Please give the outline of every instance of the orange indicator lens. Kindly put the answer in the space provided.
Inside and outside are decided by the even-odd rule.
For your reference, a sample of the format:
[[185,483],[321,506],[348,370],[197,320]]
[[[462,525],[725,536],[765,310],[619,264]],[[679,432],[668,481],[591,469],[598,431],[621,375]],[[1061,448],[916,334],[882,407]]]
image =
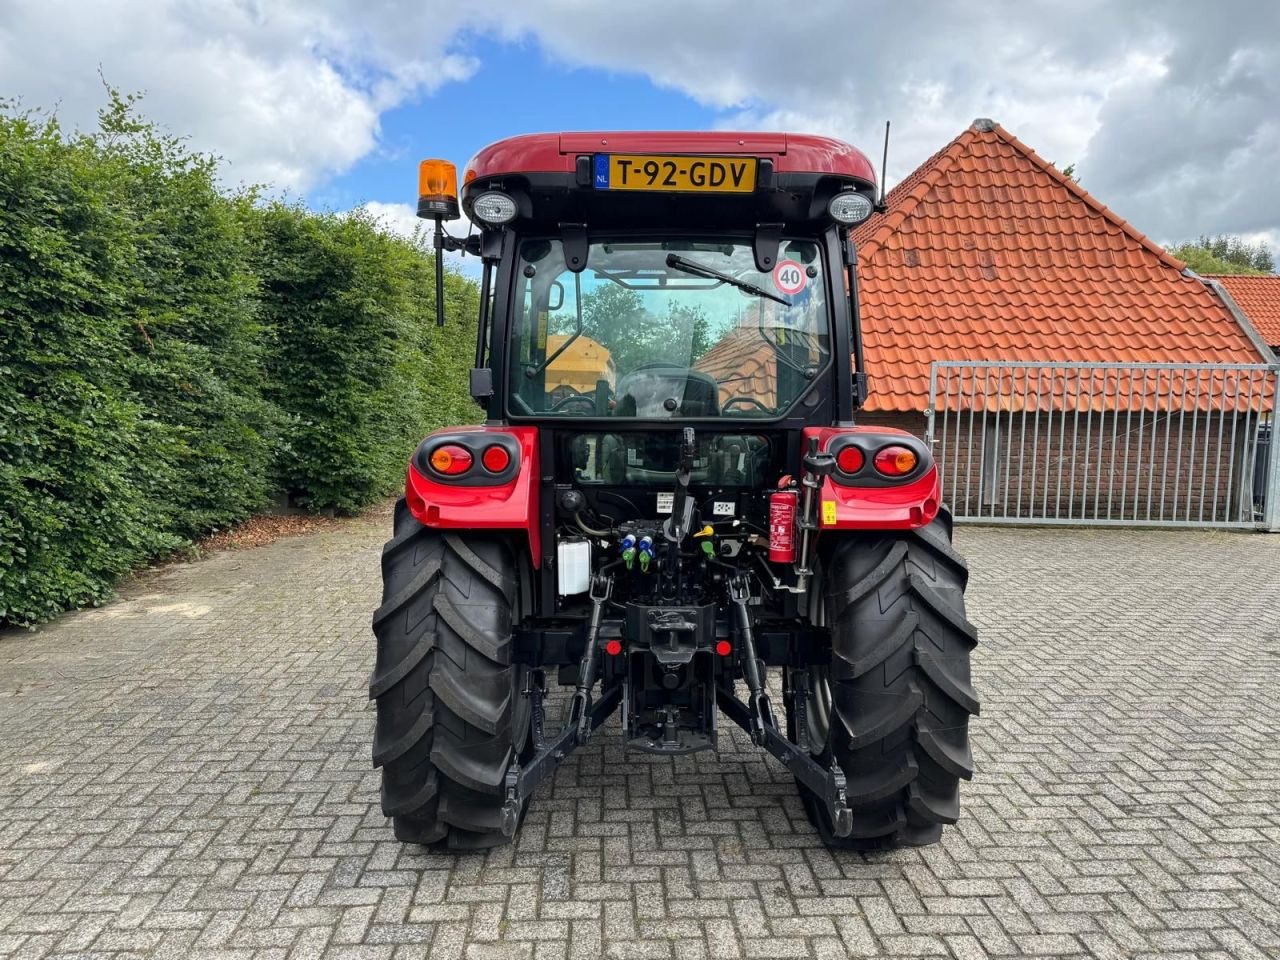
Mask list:
[[883,475],[893,477],[904,476],[912,472],[917,466],[918,458],[914,451],[902,446],[892,445],[883,448],[876,453],[874,460],[875,468]]
[[455,476],[465,473],[472,466],[473,458],[471,452],[456,444],[445,444],[433,451],[430,457],[430,463],[433,469],[442,475]]

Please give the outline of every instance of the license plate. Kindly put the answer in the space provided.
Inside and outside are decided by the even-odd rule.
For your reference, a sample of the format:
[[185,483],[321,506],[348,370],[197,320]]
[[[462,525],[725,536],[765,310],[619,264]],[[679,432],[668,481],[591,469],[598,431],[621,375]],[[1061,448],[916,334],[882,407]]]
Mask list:
[[596,189],[689,192],[750,193],[756,188],[757,159],[747,157],[721,157],[678,155],[621,155],[597,154],[595,158],[594,185]]

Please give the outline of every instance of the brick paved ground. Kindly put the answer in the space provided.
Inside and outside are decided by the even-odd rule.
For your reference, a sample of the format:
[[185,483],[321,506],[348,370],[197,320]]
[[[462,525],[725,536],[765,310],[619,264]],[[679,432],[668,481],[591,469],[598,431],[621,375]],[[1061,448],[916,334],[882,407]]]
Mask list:
[[311,957],[900,957],[915,956],[1278,957],[1280,944],[1280,537],[1178,533],[961,530],[960,544],[972,560],[971,615],[984,632],[974,671],[985,709],[974,733],[979,776],[965,791],[962,823],[939,846],[889,855],[829,854],[814,839],[783,769],[735,736],[722,753],[674,760],[622,755],[615,720],[536,799],[517,845],[484,855],[438,856],[396,844],[377,808],[377,779],[368,762],[372,714],[364,698],[382,520],[166,570],[107,608],[67,617],[39,633],[0,635],[0,956]]

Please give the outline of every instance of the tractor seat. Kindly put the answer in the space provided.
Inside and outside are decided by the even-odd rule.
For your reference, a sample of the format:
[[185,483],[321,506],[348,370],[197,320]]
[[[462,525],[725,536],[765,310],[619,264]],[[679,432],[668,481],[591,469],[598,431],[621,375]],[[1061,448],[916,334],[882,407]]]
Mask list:
[[654,362],[639,366],[619,379],[616,392],[618,399],[614,415],[621,417],[663,418],[714,417],[719,415],[718,384],[708,374],[683,366],[662,362]]

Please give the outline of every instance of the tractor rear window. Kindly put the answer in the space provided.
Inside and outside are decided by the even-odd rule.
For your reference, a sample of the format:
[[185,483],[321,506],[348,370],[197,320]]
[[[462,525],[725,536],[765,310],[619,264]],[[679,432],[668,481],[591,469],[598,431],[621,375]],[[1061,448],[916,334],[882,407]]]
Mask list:
[[830,354],[827,294],[819,243],[807,240],[782,241],[775,270],[758,272],[749,241],[644,240],[591,243],[587,268],[576,274],[567,268],[560,240],[524,240],[517,265],[518,283],[510,346],[510,413],[517,415],[662,419],[704,417],[772,419],[789,409],[828,362]]

